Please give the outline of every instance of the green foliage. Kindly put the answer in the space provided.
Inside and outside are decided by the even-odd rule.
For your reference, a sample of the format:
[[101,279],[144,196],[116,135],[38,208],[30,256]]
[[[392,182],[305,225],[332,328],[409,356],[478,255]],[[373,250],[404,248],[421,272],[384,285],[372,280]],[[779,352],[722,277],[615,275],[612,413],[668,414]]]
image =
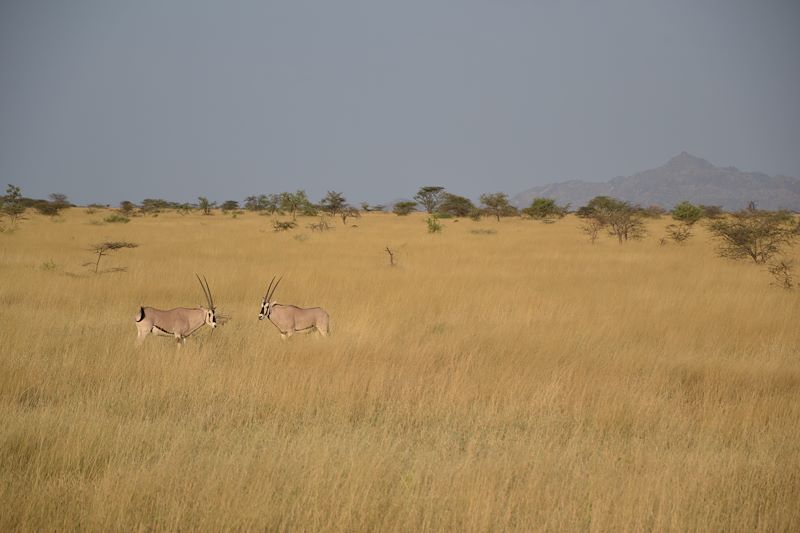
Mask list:
[[23,200],[20,187],[10,184],[8,184],[6,191],[6,195],[3,197],[1,210],[4,215],[8,217],[11,224],[11,229],[13,230],[19,220],[23,219],[23,215],[26,209]]
[[140,209],[142,213],[147,214],[154,215],[159,213],[163,210],[173,208],[178,204],[161,199],[147,198],[142,201]]
[[591,200],[584,206],[577,210],[576,215],[581,218],[589,218],[595,216],[596,213],[603,211],[607,212],[622,209],[629,207],[629,204],[618,199],[606,196],[597,196]]
[[496,217],[497,221],[499,221],[501,216],[512,216],[517,214],[517,210],[509,203],[507,193],[496,192],[498,193],[488,193],[480,195],[480,201],[483,206],[485,211],[489,214]]
[[393,211],[396,215],[401,216],[405,216],[411,213],[416,207],[417,203],[412,201],[403,201],[395,203],[393,207]]
[[671,212],[673,219],[677,220],[690,226],[697,222],[703,217],[704,213],[703,209],[694,205],[687,201],[683,201],[676,205]]
[[239,210],[239,205],[237,201],[233,200],[224,201],[220,207],[223,213],[226,213]]
[[60,209],[55,205],[51,203],[46,201],[37,202],[34,207],[39,214],[52,217],[58,216]]
[[294,221],[281,221],[275,220],[273,223],[273,230],[276,232],[288,231],[296,227],[297,223]]
[[537,220],[551,220],[564,217],[567,212],[568,206],[558,206],[554,199],[546,198],[534,198],[534,199],[529,207],[524,209],[523,213]]
[[124,215],[113,213],[105,218],[104,221],[110,223],[126,223],[130,222],[130,219]]
[[593,220],[592,224],[586,224],[581,228],[590,238],[593,243],[596,239],[598,228],[607,228],[610,235],[617,237],[620,244],[629,240],[642,238],[645,234],[642,210],[630,203],[606,196],[598,196],[593,199],[585,206],[578,210],[578,216]]
[[49,195],[49,201],[41,200],[35,201],[32,206],[42,215],[54,217],[59,215],[60,211],[71,206],[65,194],[57,193],[53,193]]
[[316,210],[309,200],[305,191],[301,189],[293,193],[287,192],[281,193],[279,197],[279,210],[289,212],[292,216],[293,220],[295,220],[298,213],[307,216],[316,216]]
[[249,211],[266,212],[269,214],[273,214],[279,211],[280,201],[280,194],[262,194],[257,196],[249,196],[245,199],[244,208]]
[[748,258],[759,264],[765,263],[772,257],[779,253],[797,237],[797,224],[792,215],[785,211],[772,212],[754,209],[747,209],[733,214],[730,218],[714,220],[708,226],[710,230],[719,241],[718,252],[720,256],[736,260]]
[[134,211],[137,205],[127,200],[125,200],[119,203],[119,209],[122,214],[126,216],[130,216]]
[[725,214],[721,206],[715,205],[701,205],[697,206],[703,211],[703,217],[709,219],[716,219],[721,217]]
[[341,192],[333,191],[327,191],[326,195],[320,202],[320,208],[324,211],[332,216],[336,215],[348,207],[346,199]]
[[216,202],[210,202],[207,197],[199,196],[198,199],[198,206],[202,213],[204,215],[208,216],[213,214],[212,209],[216,207]]
[[[99,264],[102,257],[110,254],[110,252],[116,251],[122,249],[130,249],[138,247],[138,244],[126,241],[107,241],[91,245],[91,250],[97,255],[97,259],[94,265],[94,272],[96,275],[99,271]],[[124,269],[116,269],[120,271]]]
[[682,244],[692,236],[692,224],[686,223],[685,222],[680,224],[671,224],[666,227],[666,232],[668,237],[678,244]]
[[420,188],[414,198],[419,204],[423,206],[428,213],[432,214],[437,211],[444,198],[444,187],[438,186],[425,186]]
[[438,222],[438,218],[435,214],[426,219],[428,233],[439,233],[442,229],[442,225]]
[[470,213],[476,209],[476,207],[470,199],[457,195],[449,193],[444,193],[442,201],[438,208],[438,215],[440,216],[445,215],[459,217],[464,217],[469,216]]

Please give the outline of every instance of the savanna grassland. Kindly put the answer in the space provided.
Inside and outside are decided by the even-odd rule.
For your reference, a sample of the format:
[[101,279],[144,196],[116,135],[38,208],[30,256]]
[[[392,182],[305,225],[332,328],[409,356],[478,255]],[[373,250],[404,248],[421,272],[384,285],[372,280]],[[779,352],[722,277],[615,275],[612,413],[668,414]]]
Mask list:
[[[174,531],[178,530],[433,531],[799,531],[800,522],[800,292],[778,289],[763,266],[720,259],[702,227],[685,245],[658,245],[668,219],[649,221],[647,239],[621,245],[607,235],[591,246],[572,215],[551,225],[522,219],[445,220],[442,234],[427,234],[423,215],[370,214],[326,233],[310,232],[306,217],[293,232],[272,232],[271,217],[163,213],[117,225],[101,222],[109,212],[72,208],[56,219],[30,214],[14,233],[0,233],[0,530]],[[140,305],[167,308],[205,303],[194,272],[206,275],[220,312],[232,318],[213,333],[203,327],[179,350],[171,339],[150,337],[137,350],[133,318]],[[275,296],[279,302],[325,307],[331,315],[331,337],[296,336],[284,343],[271,323],[257,321],[260,300],[272,275],[285,276]],[[87,246],[107,239],[139,243],[102,259],[97,276],[83,264],[96,259]],[[396,252],[397,266],[390,268],[386,245]]]

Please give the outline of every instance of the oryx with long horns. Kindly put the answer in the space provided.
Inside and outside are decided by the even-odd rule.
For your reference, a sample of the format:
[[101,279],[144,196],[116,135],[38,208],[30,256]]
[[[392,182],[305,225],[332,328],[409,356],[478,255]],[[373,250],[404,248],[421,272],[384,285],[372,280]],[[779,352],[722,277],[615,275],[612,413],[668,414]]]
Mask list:
[[216,310],[208,283],[204,276],[201,281],[200,276],[196,274],[206,298],[207,307],[200,306],[196,308],[176,308],[168,310],[161,310],[151,307],[141,307],[135,318],[138,333],[137,344],[141,344],[146,336],[150,333],[157,335],[174,337],[179,346],[184,343],[186,338],[204,325],[209,325],[212,329],[217,327]]
[[274,276],[263,298],[259,315],[259,321],[267,318],[276,326],[284,340],[296,333],[307,333],[316,330],[323,336],[327,336],[329,332],[330,318],[327,312],[319,307],[303,308],[292,305],[280,304],[271,300],[282,278],[275,282]]

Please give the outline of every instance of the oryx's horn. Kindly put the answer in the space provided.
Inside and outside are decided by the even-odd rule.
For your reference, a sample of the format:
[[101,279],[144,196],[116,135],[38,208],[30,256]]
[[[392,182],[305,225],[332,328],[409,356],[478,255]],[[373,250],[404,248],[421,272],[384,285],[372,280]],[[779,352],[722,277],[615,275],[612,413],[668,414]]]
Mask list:
[[[213,300],[212,300],[210,295],[210,291],[207,287],[207,280],[205,285],[204,286],[203,281],[197,273],[195,273],[196,276],[202,288],[208,304],[210,309],[214,308],[213,307]],[[204,278],[205,280],[205,275]]]
[[282,279],[282,278],[283,277],[279,278],[272,290],[267,299],[269,301],[271,300],[279,284]]
[[275,279],[274,275],[271,281],[265,294],[264,299],[268,301],[273,283]]

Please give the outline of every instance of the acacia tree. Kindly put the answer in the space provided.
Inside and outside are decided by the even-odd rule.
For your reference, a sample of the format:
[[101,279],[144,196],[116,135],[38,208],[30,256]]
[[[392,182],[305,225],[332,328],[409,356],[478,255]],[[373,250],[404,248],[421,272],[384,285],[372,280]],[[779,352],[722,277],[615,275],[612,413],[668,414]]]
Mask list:
[[516,209],[509,204],[507,194],[499,192],[495,193],[481,194],[480,201],[483,206],[485,211],[491,215],[496,217],[497,221],[499,222],[501,216],[510,216],[516,214]]
[[422,205],[429,214],[436,212],[444,198],[444,187],[438,186],[427,186],[420,188],[414,198],[420,205]]
[[708,226],[710,230],[719,241],[718,252],[720,256],[732,259],[751,259],[756,263],[761,264],[765,263],[772,257],[779,253],[797,237],[797,225],[792,215],[785,211],[770,212],[756,209],[752,207],[731,215],[730,219],[721,219],[712,221]]
[[216,206],[216,202],[210,202],[207,197],[199,196],[198,199],[198,206],[201,210],[203,215],[212,215],[212,209]]
[[246,197],[244,204],[244,209],[251,211],[266,211],[272,214],[279,210],[280,200],[280,195],[276,194],[262,194],[257,196],[255,195]]
[[537,220],[551,220],[555,218],[563,218],[566,214],[568,206],[558,206],[554,199],[538,197],[533,199],[531,205],[527,208],[523,209],[523,213]]
[[310,213],[314,211],[313,207],[306,194],[305,190],[299,189],[295,193],[285,192],[280,194],[279,201],[279,209],[291,213],[293,220],[296,220],[297,212]]
[[136,205],[130,201],[126,200],[119,203],[119,210],[123,215],[127,216],[131,215],[136,207]]
[[[126,241],[107,241],[91,245],[91,249],[97,256],[96,262],[94,264],[94,272],[96,275],[99,271],[99,265],[101,258],[114,251],[127,248],[136,248],[138,244]],[[117,270],[123,270],[122,268]]]
[[8,217],[10,221],[12,230],[14,228],[18,220],[22,219],[25,209],[20,187],[10,184],[8,184],[5,195],[2,200],[2,213]]
[[401,201],[394,204],[393,211],[396,215],[401,216],[405,216],[411,213],[416,207],[417,203],[412,201]]
[[357,208],[347,205],[339,211],[339,216],[341,217],[343,224],[346,224],[346,220],[350,217],[357,218],[361,218],[361,213]]
[[578,216],[595,220],[595,226],[606,227],[610,235],[617,237],[620,244],[631,239],[639,239],[645,235],[645,226],[643,220],[643,215],[640,208],[633,206],[628,202],[605,196],[599,196],[594,198],[585,206],[578,210]]
[[221,209],[223,212],[236,211],[239,209],[239,205],[237,201],[233,200],[227,200],[221,205]]
[[[319,205],[322,210],[328,213],[332,216],[342,213],[347,209],[351,209],[344,196],[341,192],[333,191],[327,191],[326,196],[321,200]],[[343,223],[347,218],[343,217]]]
[[462,217],[469,216],[476,208],[472,201],[465,197],[449,193],[444,193],[443,199],[438,209],[438,212],[454,216]]

